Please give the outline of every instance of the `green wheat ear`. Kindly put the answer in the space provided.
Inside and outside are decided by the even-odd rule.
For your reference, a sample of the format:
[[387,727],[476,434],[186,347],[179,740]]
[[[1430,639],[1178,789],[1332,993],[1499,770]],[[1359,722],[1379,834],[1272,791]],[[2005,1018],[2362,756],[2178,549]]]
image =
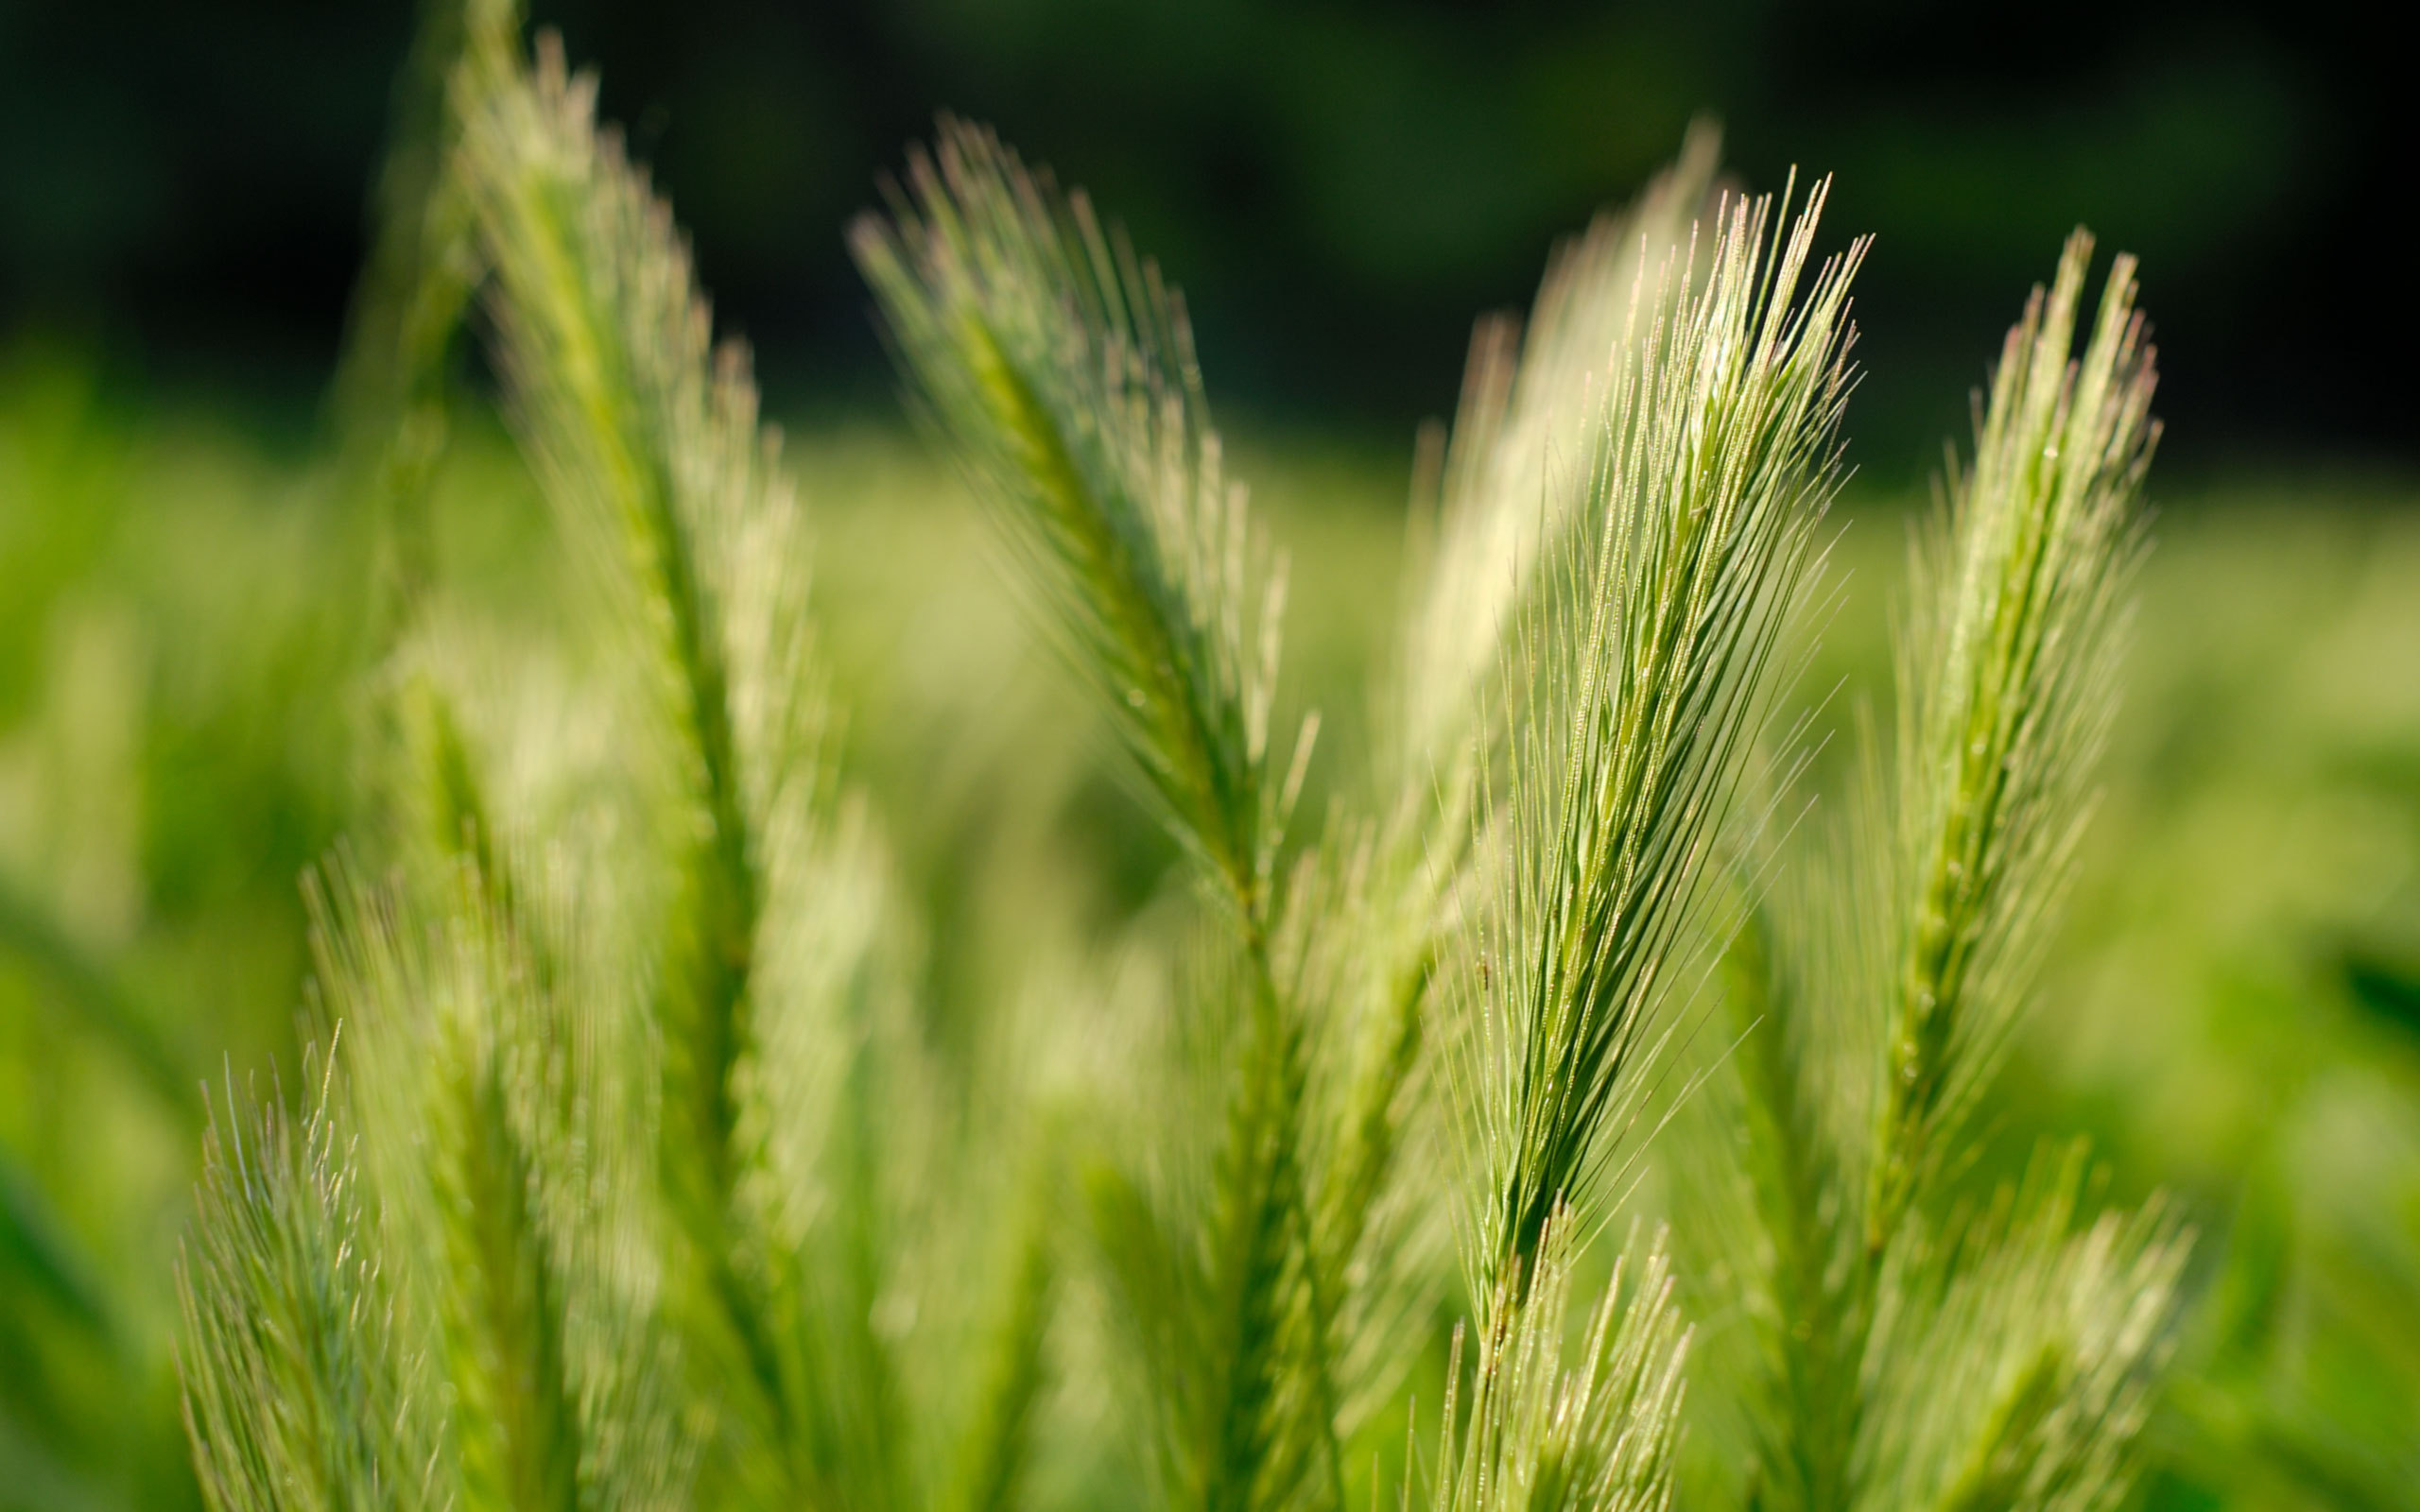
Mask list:
[[1174,1500],[1205,1508],[1276,1507],[1341,1498],[1338,1321],[1358,1223],[1322,1200],[1309,1093],[1314,1020],[1281,962],[1278,849],[1309,744],[1282,781],[1270,769],[1268,728],[1278,650],[1279,583],[1237,490],[1225,479],[1180,297],[1098,220],[1081,194],[1063,196],[982,130],[946,122],[936,156],[917,158],[890,218],[862,217],[852,242],[920,394],[1002,517],[1007,532],[1057,610],[1050,623],[1106,710],[1147,796],[1220,900],[1236,970],[1203,993],[1202,1010],[1235,1050],[1223,1064],[1191,1070],[1215,1084],[1216,1127],[1189,1131],[1213,1157],[1185,1201],[1163,1201],[1132,1159],[1106,1161],[1090,1184],[1095,1224],[1153,1384],[1163,1470]]
[[[858,835],[822,760],[821,687],[809,658],[803,522],[740,347],[711,344],[710,319],[669,212],[594,118],[594,81],[570,76],[554,43],[542,39],[535,70],[494,77],[473,58],[457,79],[466,100],[463,164],[495,278],[508,398],[562,523],[616,612],[643,694],[623,760],[647,789],[669,894],[655,952],[655,1031],[661,1057],[658,1175],[678,1232],[667,1286],[703,1400],[721,1403],[719,1442],[706,1468],[711,1496],[891,1505],[909,1500],[917,1475],[893,1346],[871,1321],[889,1264],[881,1236],[887,1131],[873,1128],[863,960],[838,945],[846,921],[880,905],[885,889],[866,885]],[[806,1150],[828,1139],[840,1170],[823,1171]],[[798,954],[832,944],[837,961],[798,963]]]
[[2134,259],[2117,259],[2083,354],[2072,354],[2092,240],[2081,231],[2070,239],[2049,289],[2037,289],[2005,344],[1969,463],[1954,473],[1944,512],[1915,546],[1915,604],[1900,645],[1897,833],[1890,843],[1899,873],[1890,1069],[1880,1118],[1874,1222],[1884,1226],[1945,1152],[2002,1051],[2047,936],[2088,805],[2086,787],[2116,707],[2115,681],[2133,571],[2143,542],[2138,497],[2160,428],[2149,413],[2157,369],[2136,310]]
[[186,1418],[199,1477],[211,1504],[227,1512],[283,1512],[298,1506],[378,1512],[433,1512],[448,1503],[439,1479],[441,1408],[396,1319],[395,1278],[384,1268],[333,1088],[334,1050],[305,1071],[316,1084],[299,1122],[276,1108],[240,1108],[231,1088],[227,1108],[206,1133],[198,1220],[179,1264]]
[[1305,931],[1305,997],[1334,1005],[1319,1072],[1334,1089],[1317,1121],[1326,1144],[1316,1243],[1334,1297],[1340,1435],[1350,1441],[1412,1366],[1417,1318],[1437,1314],[1450,1277],[1439,1259],[1452,1226],[1433,1199],[1422,1162],[1441,1155],[1434,1020],[1474,886],[1474,807],[1494,734],[1490,676],[1546,575],[1542,564],[1584,512],[1585,472],[1568,462],[1590,449],[1605,379],[1633,336],[1634,301],[1687,242],[1715,174],[1716,132],[1693,126],[1680,160],[1625,210],[1607,213],[1551,257],[1523,336],[1505,317],[1479,322],[1449,445],[1434,427],[1422,435],[1396,664],[1378,709],[1379,756],[1368,821],[1339,821],[1305,866],[1295,911],[1317,923]]
[[1675,261],[1635,299],[1599,405],[1582,422],[1587,482],[1582,520],[1553,553],[1507,660],[1512,730],[1504,794],[1480,817],[1505,832],[1461,983],[1456,1076],[1472,1184],[1463,1209],[1466,1266],[1476,1297],[1496,1298],[1504,1277],[1528,1270],[1550,1215],[1567,1207],[1584,1229],[1601,1211],[1610,1167],[1661,1029],[1656,1016],[1677,954],[1694,945],[1710,853],[1739,779],[1742,752],[1762,721],[1773,646],[1807,571],[1812,532],[1834,485],[1838,422],[1848,387],[1846,298],[1861,248],[1822,265],[1802,296],[1822,193],[1783,231],[1770,200],[1729,202],[1710,226],[1703,280]]
[[1566,1321],[1582,1237],[1568,1211],[1561,1211],[1543,1228],[1527,1278],[1507,1270],[1478,1337],[1466,1402],[1461,1398],[1463,1334],[1457,1331],[1430,1502],[1433,1512],[1662,1512],[1670,1503],[1687,1342],[1662,1243],[1617,1263],[1579,1339],[1577,1358],[1564,1364],[1570,1342]]
[[1010,534],[1057,602],[1056,626],[1105,704],[1144,784],[1176,834],[1199,855],[1254,931],[1268,930],[1276,844],[1291,788],[1271,780],[1268,745],[1282,581],[1250,520],[1240,490],[1225,477],[1181,297],[1119,237],[1104,231],[1080,192],[1063,197],[980,129],[945,121],[936,154],[912,160],[908,187],[890,217],[862,216],[851,242],[925,401],[1002,509]]
[[2161,1363],[2187,1241],[2158,1204],[2135,1216],[2102,1215],[2080,1234],[2086,1175],[2081,1155],[2037,1157],[2037,1169],[1980,1219],[1950,1222],[1928,1243],[1913,1210],[1936,1199],[2031,985],[2091,802],[2088,785],[2116,707],[2116,671],[2142,537],[2141,490],[2160,428],[2149,411],[2157,377],[2129,257],[2118,257],[2080,354],[2075,350],[2092,239],[2079,231],[2007,339],[1978,429],[1973,460],[1952,477],[1944,514],[1918,545],[1914,609],[1902,643],[1895,836],[1868,842],[1893,860],[1887,1047],[1865,1215],[1868,1252],[1882,1257],[1873,1349],[1898,1368],[1882,1379],[1868,1424],[1868,1490],[1884,1501],[1926,1494],[1945,1504],[2100,1509],[2127,1494],[2151,1384]]

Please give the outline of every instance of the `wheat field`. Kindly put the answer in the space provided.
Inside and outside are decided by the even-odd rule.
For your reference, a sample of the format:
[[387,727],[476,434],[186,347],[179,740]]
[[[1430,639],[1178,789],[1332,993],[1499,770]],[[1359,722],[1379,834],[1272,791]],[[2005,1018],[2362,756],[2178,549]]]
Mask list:
[[208,407],[130,412],[72,354],[26,343],[0,364],[0,1508],[1606,1508],[1914,1509],[2420,1506],[2420,524],[2391,482],[2292,476],[2162,489],[2154,351],[2129,259],[2078,232],[2022,290],[1930,496],[1901,497],[1854,475],[1857,238],[1815,182],[1741,193],[1704,126],[1659,177],[1564,244],[1525,317],[1481,319],[1452,415],[1391,458],[1278,426],[1223,434],[1177,280],[1095,204],[980,127],[946,119],[848,235],[902,378],[897,415],[769,417],[677,228],[559,41],[480,0],[429,9],[327,424],[283,445]]

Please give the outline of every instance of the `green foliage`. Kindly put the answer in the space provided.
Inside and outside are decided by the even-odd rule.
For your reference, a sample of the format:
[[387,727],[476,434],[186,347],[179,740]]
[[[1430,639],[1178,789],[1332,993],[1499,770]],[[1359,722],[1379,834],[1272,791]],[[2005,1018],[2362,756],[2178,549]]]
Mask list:
[[[211,1117],[177,1296],[192,1473],[211,1506],[1005,1508],[1039,1504],[2107,1508],[2156,1460],[2168,1489],[2188,1452],[2252,1486],[2392,1496],[2397,1462],[2341,1381],[2399,1382],[2394,1329],[2348,1327],[2325,1298],[2398,1297],[2395,1143],[2314,1122],[2309,1147],[2377,1146],[2376,1210],[2319,1228],[2247,1208],[2212,1320],[2180,1327],[2186,1195],[2143,1199],[2138,1126],[2104,1117],[2117,1182],[2026,1100],[2024,1030],[2080,860],[2138,558],[2152,371],[2124,263],[2077,350],[2089,245],[2079,238],[2014,332],[1917,554],[1888,740],[1867,742],[1841,814],[1789,816],[1830,770],[1774,725],[1806,657],[1850,378],[1847,290],[1863,247],[1818,259],[1816,210],[1717,193],[1710,131],[1635,202],[1555,255],[1527,329],[1483,323],[1451,441],[1426,441],[1401,616],[1343,655],[1296,623],[1281,664],[1284,507],[1247,506],[1210,413],[1181,298],[1117,232],[979,129],[954,125],[853,240],[916,395],[1008,547],[1013,589],[1075,668],[1106,752],[1173,848],[1126,836],[1072,713],[1031,682],[919,465],[826,438],[786,463],[736,346],[719,346],[678,232],[549,40],[525,60],[510,15],[433,8],[348,362],[336,489],[385,535],[397,590],[354,619],[267,616],[296,643],[341,642],[277,687],[295,705],[354,700],[353,838],[309,886],[312,994],[300,1100],[234,1093]],[[168,1338],[60,1153],[12,1109],[0,1150],[0,1506],[154,1504],[83,1469],[105,1453],[35,1415],[142,1376]],[[112,870],[88,861],[49,895],[26,884],[52,855],[107,857],[108,805],[0,858],[0,993],[35,993],[45,1016],[7,1021],[10,1086],[41,1049],[185,1146],[199,1043],[250,1064],[279,1042],[174,1015],[175,978],[112,928]],[[0,798],[54,770],[108,774],[146,715],[116,620],[59,610],[60,674],[7,693],[38,712]],[[1334,773],[1270,730],[1319,662],[1383,666],[1362,768]],[[493,463],[445,358],[476,299],[523,472]],[[1372,527],[1316,565],[1323,611],[1366,576]],[[2392,940],[2347,979],[2393,1012]],[[884,623],[862,584],[885,567],[910,587]]]
[[[1602,1212],[1604,1176],[1668,1023],[1673,973],[1708,935],[1706,871],[1770,697],[1766,669],[1796,606],[1835,465],[1852,254],[1824,265],[1800,300],[1816,215],[1781,228],[1767,201],[1728,203],[1683,253],[1677,206],[1703,197],[1706,147],[1640,212],[1638,258],[1582,246],[1551,279],[1530,384],[1581,374],[1506,431],[1510,386],[1480,376],[1463,446],[1483,457],[1451,518],[1495,554],[1494,569],[1456,558],[1415,620],[1407,662],[1469,657],[1441,622],[1502,647],[1500,693],[1448,666],[1443,702],[1409,711],[1395,769],[1446,773],[1445,815],[1472,836],[1415,857],[1422,824],[1278,864],[1308,741],[1281,781],[1269,763],[1280,594],[1210,422],[1181,301],[1121,241],[979,131],[950,126],[890,221],[865,220],[854,238],[912,374],[1029,568],[1141,782],[1218,905],[1136,1146],[1087,1158],[1089,1220],[1141,1374],[1166,1497],[1209,1509],[1341,1505],[1359,1418],[1414,1352],[1374,1332],[1421,1305],[1413,1231],[1377,1223],[1424,1112],[1425,1018],[1446,1013],[1462,1164],[1475,1174],[1461,1228],[1482,1325],[1466,1440],[1442,1468],[1440,1504],[1512,1490],[1549,1504],[1656,1504],[1671,1470],[1682,1345],[1658,1258],[1644,1298],[1609,1287],[1573,1374],[1556,1366],[1572,1271]],[[696,1438],[697,1496],[715,1503],[989,1504],[1012,1491],[1042,1389],[1055,1256],[1028,1238],[953,1472],[926,1475],[904,1342],[883,1327],[907,1214],[919,1055],[884,1027],[877,960],[819,927],[849,888],[878,908],[883,883],[821,764],[796,508],[735,348],[717,356],[669,217],[591,120],[594,95],[546,43],[531,71],[491,45],[466,47],[449,95],[459,176],[493,286],[508,401],[564,538],[586,551],[624,694],[610,781],[631,822],[615,842],[545,885],[532,884],[500,811],[448,694],[441,641],[406,703],[406,832],[447,858],[396,906],[471,928],[510,970],[458,978],[388,966],[375,909],[337,909],[323,927],[337,1014],[399,1025],[361,1110],[386,1203],[402,1288],[437,1325],[446,1428],[428,1474],[471,1504],[530,1506],[649,1498],[603,1469],[611,1445]],[[2019,1302],[2060,1257],[2043,1250],[1995,1287],[1954,1268],[1931,1289],[1941,1314],[2013,1330],[2016,1397],[1956,1495],[1979,1496],[2084,1396],[2087,1423],[2122,1441],[2127,1395],[2096,1357],[2035,1356]],[[581,1372],[668,1360],[677,1341],[689,1405],[643,1429],[654,1391],[600,1389]],[[636,1183],[613,1135],[562,1130],[603,1107],[653,1122],[654,1180]],[[1875,1244],[1858,1315],[1876,1336],[1921,1255]],[[544,906],[563,886],[642,942],[620,965]],[[321,1470],[331,1497],[375,1489],[393,1474],[374,1452]],[[1972,488],[2030,541],[2032,497],[1991,472]],[[201,1309],[240,1310],[244,1280],[224,1263],[196,1280]],[[661,1057],[652,1097],[610,1089],[641,1045]],[[1931,1125],[1933,1094],[1885,1122],[1886,1155]],[[2045,662],[2025,605],[1996,665]],[[609,1007],[628,979],[647,982],[640,1039]],[[1530,533],[1514,524],[1532,482],[1565,499]],[[1583,460],[1577,485],[1519,457],[1524,446]],[[245,1363],[203,1332],[201,1370],[237,1379]],[[1450,1010],[1429,998],[1441,964],[1464,984]],[[2103,593],[2109,575],[2085,552],[2078,592]],[[1973,929],[2032,899],[1985,896]],[[1989,679],[1962,708],[2024,700]],[[623,1278],[583,1303],[573,1277]]]

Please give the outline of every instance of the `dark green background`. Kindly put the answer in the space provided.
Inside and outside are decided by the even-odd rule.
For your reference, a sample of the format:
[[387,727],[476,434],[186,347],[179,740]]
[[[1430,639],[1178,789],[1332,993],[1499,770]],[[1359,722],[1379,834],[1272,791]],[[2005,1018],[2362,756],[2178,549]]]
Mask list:
[[[2019,297],[2079,218],[2141,255],[2169,371],[2169,474],[2303,455],[2409,463],[2414,325],[2405,248],[2379,222],[2411,179],[2397,82],[2407,55],[2342,9],[2152,5],[1659,4],[1376,5],[1347,0],[538,0],[537,21],[560,26],[673,196],[729,323],[755,337],[777,399],[887,404],[889,382],[839,229],[942,107],[980,118],[1098,194],[1192,292],[1215,390],[1244,415],[1347,427],[1395,449],[1417,418],[1449,409],[1472,315],[1525,302],[1548,244],[1668,156],[1695,111],[1725,119],[1732,161],[1752,185],[1775,187],[1793,163],[1840,176],[1833,228],[1878,235],[1859,299],[1871,380],[1858,405],[1858,461],[1888,478],[1926,468]],[[330,365],[360,246],[366,189],[411,18],[405,0],[132,0],[81,5],[0,0],[0,330],[62,334],[150,381],[306,395]]]

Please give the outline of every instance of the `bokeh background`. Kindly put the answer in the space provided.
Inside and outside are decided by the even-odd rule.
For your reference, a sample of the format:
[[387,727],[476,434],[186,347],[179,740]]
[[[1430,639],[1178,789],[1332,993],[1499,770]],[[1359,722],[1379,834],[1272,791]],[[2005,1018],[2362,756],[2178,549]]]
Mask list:
[[[1877,237],[1858,297],[1862,361],[1831,619],[1805,680],[1824,728],[1887,696],[1887,622],[1909,514],[2025,293],[2078,220],[2140,257],[2166,371],[2156,536],[2106,792],[2039,1011],[2011,1073],[2005,1128],[2089,1133],[2121,1192],[2170,1191],[2205,1236],[2147,1494],[2160,1507],[2420,1507],[2420,472],[2409,255],[2379,225],[2410,174],[2403,58],[2346,8],[2133,4],[1509,5],[954,0],[778,5],[760,0],[539,3],[689,226],[722,324],[751,336],[820,531],[816,581],[855,773],[871,787],[926,910],[936,1001],[974,1000],[1036,935],[1104,933],[1167,885],[1167,850],[1118,794],[1057,673],[1022,630],[959,484],[908,426],[840,230],[942,108],[986,121],[1110,208],[1189,291],[1211,389],[1296,571],[1289,661],[1330,722],[1323,770],[1350,771],[1364,674],[1382,659],[1416,424],[1451,409],[1473,316],[1525,304],[1551,242],[1637,186],[1702,112],[1722,121],[1731,170],[1752,188],[1836,174],[1830,230]],[[327,401],[412,9],[399,0],[124,0],[109,7],[0,0],[0,1510],[193,1505],[174,1402],[172,1263],[202,1120],[202,1081],[290,1085],[308,967],[302,878],[360,818],[380,526],[339,484]],[[445,570],[470,594],[543,622],[561,556],[468,352],[436,532]]]
[[[1790,168],[1837,175],[1837,224],[1877,236],[1860,296],[1873,374],[1860,405],[1865,465],[1899,474],[1924,470],[2020,289],[2079,219],[2142,256],[2169,354],[2172,464],[2213,468],[2251,458],[2411,456],[2413,301],[2352,293],[2394,287],[2406,258],[2379,219],[2409,174],[2402,56],[2350,5],[1824,2],[1378,4],[1364,0],[539,0],[533,14],[603,74],[605,106],[674,197],[723,312],[756,340],[775,391],[796,400],[885,401],[890,385],[838,230],[943,108],[985,120],[1100,197],[1184,280],[1228,407],[1366,431],[1388,445],[1451,400],[1472,311],[1525,302],[1547,245],[1668,157],[1694,112],[1719,116],[1741,178],[1777,187]],[[13,0],[0,9],[0,318],[72,335],[164,381],[236,382],[308,396],[332,360],[363,237],[365,198],[412,18],[406,0],[124,0],[99,7]]]

